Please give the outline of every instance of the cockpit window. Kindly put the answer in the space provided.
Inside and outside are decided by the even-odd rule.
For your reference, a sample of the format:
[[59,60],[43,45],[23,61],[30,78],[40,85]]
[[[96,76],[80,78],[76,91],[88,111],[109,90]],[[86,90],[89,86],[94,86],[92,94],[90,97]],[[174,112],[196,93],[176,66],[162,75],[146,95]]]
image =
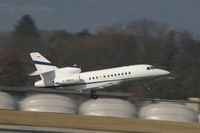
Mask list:
[[156,69],[158,68],[151,66],[146,68],[148,69],[146,70],[150,70],[153,69],[151,70]]

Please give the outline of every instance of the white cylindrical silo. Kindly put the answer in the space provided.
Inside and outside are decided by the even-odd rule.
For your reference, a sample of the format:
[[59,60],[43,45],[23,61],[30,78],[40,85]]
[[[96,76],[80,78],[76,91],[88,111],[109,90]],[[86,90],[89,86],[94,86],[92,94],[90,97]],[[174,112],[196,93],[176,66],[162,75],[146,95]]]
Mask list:
[[171,121],[184,122],[197,122],[198,120],[198,113],[190,108],[184,105],[179,104],[167,103],[159,103],[157,104],[153,104],[146,106],[142,108],[141,109],[139,113],[139,117],[142,118],[146,119],[163,120]]
[[16,109],[16,103],[13,97],[7,93],[3,92],[0,92],[0,109],[17,110]]
[[137,110],[135,106],[131,103],[127,101],[119,99],[111,98],[100,98],[96,100],[90,100],[83,103],[79,108],[79,114],[88,115],[105,116],[121,117],[132,118],[136,118],[137,116]]
[[29,96],[24,99],[20,102],[20,109],[24,111],[28,111],[45,112],[50,112],[65,113],[76,114],[77,112],[77,105],[72,99],[62,95],[52,94],[34,94],[36,95]]

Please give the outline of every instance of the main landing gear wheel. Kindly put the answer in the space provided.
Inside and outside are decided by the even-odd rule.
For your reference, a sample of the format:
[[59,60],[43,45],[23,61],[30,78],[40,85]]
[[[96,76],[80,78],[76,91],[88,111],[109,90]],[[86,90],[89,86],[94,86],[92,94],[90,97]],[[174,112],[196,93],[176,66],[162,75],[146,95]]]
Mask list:
[[98,97],[98,95],[96,95],[96,91],[95,90],[91,90],[91,98],[96,100]]

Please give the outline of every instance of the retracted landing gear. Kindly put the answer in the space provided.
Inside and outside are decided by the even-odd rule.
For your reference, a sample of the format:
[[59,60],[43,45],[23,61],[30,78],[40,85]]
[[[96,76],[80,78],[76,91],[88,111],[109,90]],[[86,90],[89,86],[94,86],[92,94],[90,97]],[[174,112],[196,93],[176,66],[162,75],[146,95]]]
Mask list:
[[95,101],[98,97],[98,95],[96,95],[96,90],[91,90],[91,98],[95,99]]

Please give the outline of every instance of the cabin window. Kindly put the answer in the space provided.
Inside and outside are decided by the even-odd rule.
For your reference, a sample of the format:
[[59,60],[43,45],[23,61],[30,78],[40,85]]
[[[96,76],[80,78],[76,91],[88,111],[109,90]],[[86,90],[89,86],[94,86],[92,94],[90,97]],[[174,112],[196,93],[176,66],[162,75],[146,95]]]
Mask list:
[[92,78],[95,79],[95,77]]
[[125,72],[125,75],[127,75],[127,72]]
[[113,77],[113,74],[111,74],[111,77]]
[[91,77],[88,79],[91,80]]
[[110,77],[110,75],[107,75],[107,77]]
[[122,77],[124,74],[125,73],[121,73]]
[[96,76],[96,79],[98,79],[98,76]]
[[103,77],[106,78],[105,74]]
[[113,74],[116,76],[117,76],[117,74]]
[[120,76],[120,73],[118,73],[118,76]]
[[128,74],[131,74],[131,72],[128,72]]

